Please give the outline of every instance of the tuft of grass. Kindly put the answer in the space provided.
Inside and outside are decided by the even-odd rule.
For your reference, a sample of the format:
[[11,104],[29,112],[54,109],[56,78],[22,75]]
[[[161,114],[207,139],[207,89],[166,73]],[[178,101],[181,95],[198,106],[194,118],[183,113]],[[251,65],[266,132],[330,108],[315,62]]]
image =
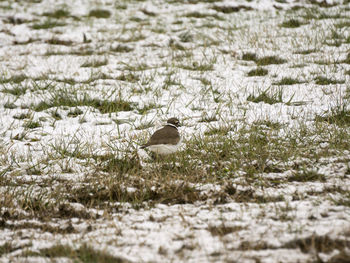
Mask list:
[[249,53],[244,53],[242,56],[242,60],[251,61],[257,61],[257,55],[254,53],[247,52]]
[[122,43],[137,42],[145,39],[147,37],[138,32],[133,32],[131,36],[127,38],[121,38],[121,37],[117,39],[118,41]]
[[317,76],[314,80],[317,85],[325,85],[338,84],[342,84],[346,82],[344,81],[333,80],[323,76]]
[[213,62],[211,63],[203,63],[193,62],[191,65],[187,64],[185,64],[179,65],[179,67],[187,70],[196,71],[212,71],[214,68]]
[[259,66],[261,66],[273,64],[282,64],[288,62],[284,59],[279,58],[276,56],[267,56],[260,58],[256,60],[256,64]]
[[94,68],[104,66],[108,64],[108,60],[106,58],[102,60],[91,60],[87,61],[80,66],[82,67],[96,67]]
[[67,10],[63,9],[59,9],[53,12],[46,12],[42,15],[49,17],[57,19],[68,17],[70,16],[70,12]]
[[85,106],[89,106],[98,109],[102,113],[108,113],[122,111],[130,111],[134,109],[135,105],[136,104],[120,99],[114,101],[94,99],[86,96],[83,98],[73,98],[67,94],[63,93],[58,93],[53,96],[50,101],[43,101],[32,108],[36,111],[42,111],[54,107],[60,107],[65,106],[72,107]]
[[90,246],[86,244],[82,244],[78,249],[74,249],[69,246],[59,245],[53,246],[49,248],[41,249],[40,252],[33,252],[27,251],[22,255],[27,257],[30,256],[39,256],[48,258],[52,259],[62,257],[69,258],[76,262],[102,263],[125,263],[129,261],[121,258],[114,257],[103,251],[98,251],[94,249]]
[[216,19],[221,21],[224,20],[224,19],[216,14],[201,13],[196,11],[188,13],[184,16],[186,17],[193,18],[205,18],[212,17]]
[[24,120],[22,119],[27,119],[33,116],[32,115],[31,113],[20,113],[22,114],[14,115],[13,118],[15,119]]
[[153,103],[149,103],[151,104],[145,105],[141,108],[138,108],[138,110],[139,114],[143,115],[147,113],[148,111],[154,109],[159,108],[161,107]]
[[134,83],[140,80],[140,79],[137,75],[130,73],[128,74],[123,74],[117,77],[116,79],[119,80],[128,82],[133,83]]
[[339,206],[343,206],[350,207],[350,193],[347,193],[344,195],[339,199],[332,198],[331,200],[332,200],[335,205]]
[[23,74],[18,74],[20,75],[16,75],[9,77],[11,78],[4,79],[6,78],[0,78],[0,84],[11,83],[19,84],[20,83],[28,78],[27,76]]
[[169,42],[169,47],[170,47],[175,50],[185,51],[186,49],[184,46],[179,43],[178,43],[171,39]]
[[200,122],[204,122],[208,123],[211,122],[218,121],[216,114],[208,115],[207,114],[203,116],[202,117],[199,121]]
[[255,69],[249,71],[247,75],[250,77],[253,76],[264,76],[268,74],[268,70],[261,67],[259,67]]
[[[298,248],[304,253],[311,253],[309,252],[314,251],[317,253],[329,253],[334,250],[343,251],[348,247],[350,246],[350,242],[345,239],[334,239],[330,238],[328,235],[321,236],[313,235],[311,236],[294,240],[291,241],[286,244],[285,245],[286,248]],[[346,261],[329,261],[332,262],[348,262]],[[337,256],[339,255],[338,253]]]
[[48,19],[44,21],[45,22],[34,24],[32,27],[32,29],[38,30],[41,29],[49,29],[51,28],[65,26],[66,24],[67,23],[59,22],[56,20]]
[[109,18],[111,16],[111,12],[109,10],[99,9],[95,9],[90,11],[88,16],[90,17],[103,18]]
[[316,171],[312,170],[303,170],[301,171],[292,173],[294,174],[287,178],[289,182],[295,182],[293,181],[299,182],[303,182],[318,181],[325,182],[326,180],[325,175],[317,173]]
[[156,13],[149,10],[143,8],[143,9],[140,10],[145,14],[145,15],[153,17],[157,16],[157,14]]
[[342,22],[335,24],[335,27],[338,28],[345,28],[343,27],[347,28],[350,27],[350,21],[346,21]]
[[343,62],[343,63],[350,64],[350,53],[348,53],[346,58]]
[[72,41],[68,40],[62,40],[54,37],[48,40],[46,40],[46,43],[53,45],[59,45],[70,46],[74,43]]
[[316,121],[322,121],[326,122],[330,124],[335,124],[339,126],[350,126],[350,110],[346,108],[346,105],[342,105],[340,106],[333,109],[332,108],[330,112],[326,112],[324,116],[316,116]]
[[326,1],[325,1],[309,0],[310,3],[314,5],[317,5],[318,7],[327,8],[333,7],[337,5],[337,3],[330,2],[330,3]]
[[179,33],[179,38],[181,42],[192,42],[194,38],[193,33],[192,35],[189,31],[185,31],[187,32],[184,32],[180,34]]
[[290,28],[296,28],[301,26],[302,24],[299,20],[295,19],[289,19],[291,20],[284,21],[281,25],[281,27]]
[[10,101],[7,102],[4,104],[4,108],[10,109],[14,109],[18,107],[12,102],[8,102]]
[[0,92],[11,94],[18,97],[19,96],[24,95],[26,93],[27,89],[28,88],[23,86],[17,85],[16,86],[12,86],[12,88],[5,88]]
[[27,122],[22,126],[29,129],[34,129],[40,127],[41,127],[41,126],[40,122],[36,121],[33,121],[31,120]]
[[76,117],[84,113],[83,112],[81,109],[77,108],[76,108],[73,110],[68,112],[67,116],[70,117]]
[[262,91],[259,95],[255,96],[256,95],[250,94],[247,98],[247,100],[256,103],[263,102],[271,105],[274,104],[279,103],[283,103],[283,98],[282,100],[283,94],[281,89],[279,89],[276,93],[270,94],[269,93],[270,88],[269,88],[264,91]]
[[300,50],[293,53],[297,54],[306,55],[317,52],[319,50],[315,49],[308,49],[304,50]]
[[134,128],[137,130],[142,130],[150,128],[154,126],[155,125],[151,122],[153,121],[148,121],[150,122],[140,124],[140,125]]
[[115,47],[111,47],[110,50],[110,51],[115,52],[122,53],[126,53],[130,52],[134,50],[135,49],[126,45],[122,45],[120,44]]
[[203,133],[207,136],[217,135],[222,136],[226,136],[230,131],[234,131],[234,127],[226,126],[222,126],[220,127],[214,127],[204,132],[206,133]]
[[235,13],[240,11],[241,10],[250,11],[248,10],[253,10],[253,8],[249,6],[241,5],[235,6],[227,5],[229,6],[215,5],[211,8],[218,12],[221,12],[225,14]]
[[269,120],[259,120],[261,121],[256,121],[255,120],[254,125],[256,125],[260,127],[266,126],[267,127],[274,130],[279,130],[282,126],[283,128],[283,124],[277,122],[273,122]]
[[245,228],[241,226],[228,227],[223,224],[222,225],[216,226],[209,226],[208,231],[214,236],[222,236],[239,231]]
[[273,64],[282,64],[288,62],[284,59],[282,59],[276,56],[267,56],[259,58],[257,57],[255,53],[244,53],[242,56],[242,60],[253,61],[259,66],[263,66]]
[[303,82],[296,79],[294,79],[289,77],[285,77],[281,79],[281,80],[272,84],[277,85],[291,85],[303,83]]
[[11,244],[12,243],[6,242],[4,244],[0,246],[0,257],[5,254],[7,254],[15,250],[17,248],[15,247]]

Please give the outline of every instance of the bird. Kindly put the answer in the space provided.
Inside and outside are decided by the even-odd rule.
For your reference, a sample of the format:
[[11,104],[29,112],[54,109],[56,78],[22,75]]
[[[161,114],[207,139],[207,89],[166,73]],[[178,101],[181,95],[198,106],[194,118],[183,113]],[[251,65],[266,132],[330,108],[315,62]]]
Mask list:
[[155,153],[159,155],[168,155],[177,151],[181,143],[181,138],[178,129],[181,125],[178,119],[173,117],[173,118],[168,119],[166,125],[162,128],[154,132],[154,133],[150,138],[148,142],[140,147],[142,149],[146,148]]

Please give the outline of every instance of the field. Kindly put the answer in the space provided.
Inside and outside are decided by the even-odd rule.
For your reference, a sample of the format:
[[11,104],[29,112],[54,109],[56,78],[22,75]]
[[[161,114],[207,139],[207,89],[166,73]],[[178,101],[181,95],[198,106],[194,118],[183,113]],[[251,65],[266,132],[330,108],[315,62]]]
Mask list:
[[[350,0],[337,1],[299,0],[230,1],[212,0],[128,0],[121,1],[103,0],[32,0],[22,1],[0,0],[0,262],[291,262],[350,262]],[[178,117],[183,125],[179,129],[183,139],[180,152],[154,161],[140,146],[170,117]]]

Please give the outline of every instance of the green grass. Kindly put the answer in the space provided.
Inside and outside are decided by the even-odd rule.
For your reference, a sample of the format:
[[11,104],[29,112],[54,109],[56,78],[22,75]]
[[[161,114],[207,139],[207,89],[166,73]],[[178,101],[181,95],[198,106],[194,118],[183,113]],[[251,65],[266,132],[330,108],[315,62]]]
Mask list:
[[194,11],[195,12],[192,12],[185,14],[185,17],[194,18],[198,18],[202,19],[205,18],[209,18],[211,17],[221,21],[225,19],[223,18],[222,17],[217,15],[218,14],[214,14],[202,13]]
[[[324,176],[310,171],[310,167],[296,167],[291,160],[305,155],[306,151],[309,147],[304,141],[297,142],[297,138],[307,136],[303,132],[292,134],[282,139],[277,135],[281,126],[273,123],[256,123],[254,127],[238,129],[233,125],[212,128],[202,137],[196,137],[187,142],[187,147],[185,151],[169,157],[165,163],[153,162],[149,170],[141,167],[137,155],[131,152],[120,158],[116,158],[114,154],[102,156],[91,156],[91,164],[95,163],[95,172],[86,176],[85,183],[69,191],[69,201],[81,203],[88,207],[96,207],[105,206],[107,202],[128,202],[137,207],[142,206],[146,202],[151,205],[158,203],[172,204],[191,203],[203,200],[199,190],[188,184],[191,183],[214,183],[225,184],[226,180],[233,178],[238,171],[244,172],[246,180],[252,185],[259,186],[266,186],[275,183],[258,175],[265,172],[281,171],[281,168],[275,167],[268,162],[272,160],[276,163],[284,164],[283,170],[293,170],[293,176],[288,178],[288,182],[301,182],[324,181]],[[229,197],[234,199],[238,202],[255,202],[260,203],[273,202],[284,200],[281,196],[274,197],[257,195],[254,190],[244,191],[233,188],[228,188],[217,196],[222,202],[227,202]],[[330,148],[336,147],[340,140],[346,140],[350,137],[337,135],[337,143],[330,142]],[[316,159],[329,153],[318,153],[311,151],[309,158]],[[126,186],[135,189],[131,192],[126,190]],[[81,155],[79,158],[87,160],[88,156]],[[62,157],[72,154],[64,151]],[[66,191],[63,187],[59,190],[63,192],[67,192],[69,185]],[[348,145],[343,145],[345,150]],[[272,128],[267,131],[266,127]],[[203,165],[207,169],[202,169]]]
[[95,68],[107,65],[108,64],[108,60],[106,59],[102,59],[104,60],[89,60],[82,64],[81,67],[95,67]]
[[215,5],[211,8],[218,12],[221,12],[225,14],[235,13],[240,11],[241,10],[250,11],[248,10],[253,10],[253,8],[249,6],[241,5],[236,6],[232,6],[226,5],[228,6],[217,5]]
[[317,172],[312,170],[308,171],[302,170],[302,171],[294,173],[292,174],[294,175],[289,176],[288,179],[289,182],[295,182],[293,181],[299,182],[303,182],[318,181],[325,182],[326,180],[325,175],[317,173]]
[[16,75],[9,77],[11,78],[5,78],[1,77],[0,80],[0,84],[11,83],[18,84],[20,83],[28,78],[25,74],[18,74],[20,75]]
[[4,108],[9,109],[14,109],[18,107],[12,102],[9,101],[4,104]]
[[42,15],[49,17],[57,19],[69,17],[70,16],[70,12],[67,10],[63,9],[59,9],[53,12],[46,12]]
[[59,22],[56,20],[48,19],[41,23],[37,23],[32,26],[32,29],[38,30],[41,29],[49,29],[51,28],[65,26],[66,24],[67,23]]
[[343,63],[350,64],[350,53],[348,53],[346,58],[343,62]]
[[60,45],[69,46],[73,45],[73,42],[69,40],[63,40],[56,38],[52,38],[46,41],[46,43],[53,45]]
[[[194,136],[186,142],[186,149],[162,160],[151,161],[147,167],[142,167],[133,142],[130,143],[128,150],[110,148],[114,151],[104,155],[93,155],[94,149],[87,149],[83,143],[75,142],[76,147],[71,149],[72,142],[66,141],[59,141],[51,145],[52,150],[48,152],[51,160],[73,158],[81,159],[92,168],[90,172],[86,174],[81,184],[77,185],[67,182],[63,184],[53,184],[50,191],[43,191],[39,196],[30,194],[26,196],[21,192],[10,191],[5,193],[7,198],[0,200],[0,205],[10,207],[15,204],[29,213],[40,218],[53,217],[90,217],[87,214],[66,208],[61,208],[65,202],[78,202],[89,208],[96,207],[108,209],[109,203],[122,202],[128,202],[135,208],[144,207],[146,204],[152,206],[159,203],[174,204],[193,203],[213,198],[220,203],[235,201],[262,203],[283,201],[284,197],[258,194],[254,189],[240,190],[233,186],[225,186],[221,192],[214,192],[213,196],[201,195],[201,191],[190,183],[203,184],[212,183],[224,186],[239,174],[244,174],[244,181],[252,187],[263,187],[274,186],[280,182],[262,177],[261,173],[281,172],[290,170],[294,173],[281,183],[324,181],[324,176],[312,171],[314,161],[318,160],[322,157],[333,156],[332,149],[336,149],[340,153],[350,147],[350,135],[346,131],[337,129],[324,129],[323,122],[317,122],[318,128],[316,132],[316,137],[312,127],[305,129],[299,128],[282,137],[278,134],[282,124],[265,121],[260,121],[251,126],[242,127],[238,129],[235,123],[229,123],[225,126],[214,126],[208,129],[203,136]],[[328,140],[328,149],[324,151],[317,151],[319,143],[313,139],[308,138],[316,138],[321,141]],[[31,174],[40,174],[40,166],[34,166],[26,173]],[[290,160],[306,159],[310,161],[300,165]],[[128,192],[127,188],[135,190]],[[72,136],[71,141],[77,140]]]
[[314,48],[315,49],[310,49],[300,50],[293,53],[297,54],[306,55],[314,53],[318,51],[318,50]]
[[18,85],[14,86],[11,87],[13,88],[9,88],[5,87],[5,88],[1,90],[1,92],[11,94],[18,97],[19,96],[24,95],[26,92],[28,88],[24,86]]
[[147,113],[150,109],[151,110],[155,109],[158,108],[162,107],[153,103],[149,103],[151,104],[145,105],[141,108],[139,106],[138,110],[139,114],[143,115]]
[[36,105],[33,105],[32,108],[36,111],[43,111],[55,107],[61,107],[65,106],[72,107],[85,106],[89,106],[98,109],[102,113],[108,113],[122,111],[130,111],[134,109],[134,104],[120,99],[112,101],[106,100],[102,100],[88,97],[80,98],[73,97],[64,92],[62,93],[55,93],[49,101],[43,101]]
[[335,205],[339,206],[343,206],[350,207],[350,195],[349,193],[345,193],[342,197],[343,198],[338,199],[332,198],[331,199]]
[[186,70],[195,71],[210,71],[214,70],[214,62],[210,63],[206,63],[200,62],[201,63],[195,62],[191,63],[193,64],[184,64],[177,66],[179,67]]
[[346,28],[350,28],[350,21],[346,21],[342,22],[335,24],[335,27],[338,28],[344,28],[344,27]]
[[250,77],[255,76],[264,76],[268,74],[268,70],[261,67],[259,67],[255,69],[249,71],[247,75]]
[[315,84],[320,85],[325,85],[338,84],[342,84],[346,81],[339,80],[336,80],[332,79],[322,76],[318,76],[313,80],[315,80]]
[[318,115],[317,117],[316,115],[316,121],[322,121],[326,122],[330,124],[335,124],[341,126],[350,126],[350,110],[345,107],[347,106],[343,105],[332,109],[328,112],[327,112],[322,116]]
[[10,243],[9,242],[5,242],[4,245],[0,246],[0,257],[5,254],[9,253],[15,250],[17,248]]
[[67,258],[71,259],[75,262],[92,263],[125,263],[129,261],[120,258],[111,256],[106,252],[102,251],[98,251],[93,248],[89,245],[83,243],[79,248],[75,249],[69,246],[59,245],[54,246],[45,249],[41,249],[40,252],[35,252],[27,251],[22,255],[27,257],[30,256],[40,256],[46,258],[52,259],[57,258]]
[[206,136],[217,135],[222,136],[226,136],[230,131],[234,131],[234,127],[224,126],[220,127],[214,127],[208,130],[204,133]]
[[24,127],[30,129],[34,129],[40,127],[41,127],[41,126],[40,122],[36,121],[31,121],[33,120],[26,122],[24,125]]
[[16,119],[21,120],[26,119],[30,119],[28,118],[32,117],[32,114],[28,112],[29,113],[23,113],[14,115],[13,118]]
[[282,64],[288,62],[284,59],[282,59],[276,56],[265,56],[260,58],[254,53],[244,53],[242,56],[242,60],[250,61],[254,61],[258,66],[264,66],[272,64]]
[[280,81],[272,83],[275,85],[291,85],[303,83],[302,81],[288,77],[283,77]]
[[126,53],[130,52],[134,50],[135,49],[126,45],[119,44],[115,47],[111,47],[110,50],[111,52]]
[[303,23],[296,19],[289,19],[291,20],[284,21],[281,25],[281,27],[290,28],[296,28],[301,26],[302,24]]
[[253,124],[256,126],[261,127],[265,126],[269,128],[274,130],[278,130],[283,127],[283,124],[279,123],[280,122],[275,122],[268,120],[258,120],[260,121],[255,121]]
[[257,55],[254,53],[247,52],[249,53],[244,53],[242,56],[242,60],[251,61],[257,61]]
[[109,18],[111,16],[111,12],[109,10],[99,9],[94,9],[89,12],[89,17],[102,18]]
[[189,32],[190,31],[186,31],[184,32],[180,34],[179,33],[179,38],[181,42],[192,42],[194,39],[194,35]]
[[283,94],[283,93],[281,89],[274,93],[269,92],[270,88],[269,88],[264,91],[261,91],[260,94],[256,95],[251,94],[247,97],[247,101],[250,101],[256,103],[263,102],[271,105],[274,104],[279,103],[283,103],[283,98],[282,100]]
[[139,81],[141,79],[135,74],[130,73],[126,74],[124,74],[126,73],[122,74],[116,78],[117,80],[124,81],[132,83],[135,83]]
[[210,115],[206,115],[202,117],[199,121],[200,122],[204,122],[208,123],[211,122],[218,121],[218,119],[216,115],[217,114],[214,114]]
[[83,114],[83,111],[81,109],[77,108],[76,108],[75,109],[68,112],[67,116],[70,117],[76,117]]
[[282,64],[288,62],[284,59],[282,59],[276,56],[267,56],[260,58],[256,60],[256,64],[259,66],[263,66],[273,64]]

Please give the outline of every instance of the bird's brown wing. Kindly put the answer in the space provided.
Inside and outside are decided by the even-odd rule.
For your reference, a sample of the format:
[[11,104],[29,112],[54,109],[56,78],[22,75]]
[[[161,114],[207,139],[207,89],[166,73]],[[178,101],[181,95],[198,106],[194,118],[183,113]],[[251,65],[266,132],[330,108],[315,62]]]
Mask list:
[[174,145],[178,144],[180,140],[180,136],[178,132],[175,128],[169,127],[165,127],[161,129],[156,131],[151,137],[149,141],[143,146],[146,147],[147,147],[151,145],[164,144],[170,144]]

